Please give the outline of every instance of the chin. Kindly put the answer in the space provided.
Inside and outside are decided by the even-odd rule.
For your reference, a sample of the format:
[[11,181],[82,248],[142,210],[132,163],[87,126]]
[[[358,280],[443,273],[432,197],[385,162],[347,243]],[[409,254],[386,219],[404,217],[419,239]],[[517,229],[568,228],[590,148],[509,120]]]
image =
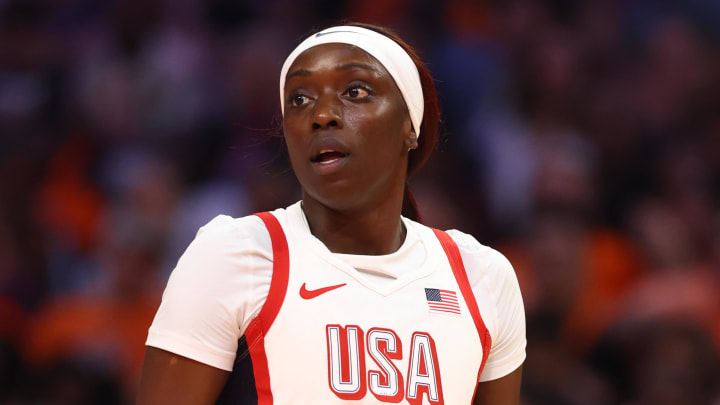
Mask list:
[[368,193],[357,193],[358,187],[352,187],[346,183],[335,182],[336,183],[321,187],[307,187],[303,186],[303,199],[311,199],[333,210],[342,211],[352,210],[366,203]]
[[338,191],[336,192],[329,192],[329,190],[323,190],[326,192],[320,193],[312,193],[305,190],[304,195],[305,198],[309,198],[331,209],[339,211],[347,211],[361,204],[360,197],[352,195],[352,193]]

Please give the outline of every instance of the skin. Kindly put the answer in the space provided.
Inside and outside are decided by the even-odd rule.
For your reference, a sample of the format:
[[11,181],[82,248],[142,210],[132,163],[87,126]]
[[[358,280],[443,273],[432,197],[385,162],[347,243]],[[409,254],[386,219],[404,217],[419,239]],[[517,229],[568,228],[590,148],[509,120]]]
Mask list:
[[[399,248],[404,238],[400,218],[407,167],[408,145],[416,145],[416,137],[403,99],[393,80],[380,63],[359,48],[341,44],[327,44],[312,48],[300,55],[290,68],[285,88],[284,132],[293,169],[303,188],[303,208],[313,234],[326,244],[331,251],[338,253],[375,255],[392,253]],[[322,173],[312,161],[318,146],[333,137],[347,154],[342,167],[330,173]]]
[[[406,235],[400,219],[409,150],[417,147],[417,140],[405,103],[393,79],[379,62],[359,48],[343,44],[325,44],[307,50],[295,60],[288,73],[285,89],[284,132],[292,166],[303,190],[303,208],[313,234],[333,252],[350,254],[379,255],[392,253],[400,247]],[[213,404],[228,378],[228,372],[155,348],[147,347],[137,404]],[[478,385],[473,405],[518,405],[522,368],[521,367],[505,377]],[[317,163],[318,151],[329,148],[341,151],[344,157],[329,166]]]

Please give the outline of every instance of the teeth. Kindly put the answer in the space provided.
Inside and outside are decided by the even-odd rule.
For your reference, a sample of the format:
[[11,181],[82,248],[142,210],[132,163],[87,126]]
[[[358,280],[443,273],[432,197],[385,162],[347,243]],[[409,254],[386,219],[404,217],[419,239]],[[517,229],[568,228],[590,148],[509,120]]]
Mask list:
[[315,156],[315,157],[310,160],[314,163],[324,164],[328,164],[339,161],[342,158],[346,157],[346,154],[338,151],[338,150],[326,147],[319,150]]

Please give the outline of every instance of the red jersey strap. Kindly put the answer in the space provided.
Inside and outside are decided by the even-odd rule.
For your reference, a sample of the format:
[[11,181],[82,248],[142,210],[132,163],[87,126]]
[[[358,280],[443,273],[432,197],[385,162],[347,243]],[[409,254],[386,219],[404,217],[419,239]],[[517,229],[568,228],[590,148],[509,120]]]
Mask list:
[[478,381],[483,370],[491,348],[491,337],[480,314],[477,302],[471,288],[463,262],[457,245],[447,232],[436,229],[432,229],[438,238],[449,260],[453,272],[458,285],[472,317],[478,332],[482,346],[483,354],[481,365],[478,374]]
[[258,405],[271,405],[273,401],[271,389],[267,357],[265,351],[264,338],[272,325],[283,303],[286,293],[289,275],[289,255],[287,241],[283,229],[275,216],[268,212],[255,214],[264,222],[271,239],[273,255],[273,270],[269,292],[266,300],[257,317],[252,320],[245,333],[252,361],[258,399]]
[[275,319],[283,303],[287,287],[289,276],[289,254],[287,242],[285,234],[279,222],[274,215],[268,212],[262,212],[255,215],[261,218],[268,230],[271,239],[273,255],[273,272],[268,296],[258,316],[262,321],[262,329],[263,335],[267,333]]

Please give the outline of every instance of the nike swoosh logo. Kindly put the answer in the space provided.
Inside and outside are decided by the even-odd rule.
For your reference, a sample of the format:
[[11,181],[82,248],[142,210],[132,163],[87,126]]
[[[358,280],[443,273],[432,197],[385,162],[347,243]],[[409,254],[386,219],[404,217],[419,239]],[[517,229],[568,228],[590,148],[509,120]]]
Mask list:
[[315,36],[318,37],[336,33],[355,33],[357,32],[346,30],[335,30],[337,31],[321,32],[316,34]]
[[307,300],[312,299],[320,295],[338,288],[342,287],[346,285],[346,283],[325,287],[313,290],[306,289],[306,285],[304,282],[300,289],[300,295],[302,298]]

